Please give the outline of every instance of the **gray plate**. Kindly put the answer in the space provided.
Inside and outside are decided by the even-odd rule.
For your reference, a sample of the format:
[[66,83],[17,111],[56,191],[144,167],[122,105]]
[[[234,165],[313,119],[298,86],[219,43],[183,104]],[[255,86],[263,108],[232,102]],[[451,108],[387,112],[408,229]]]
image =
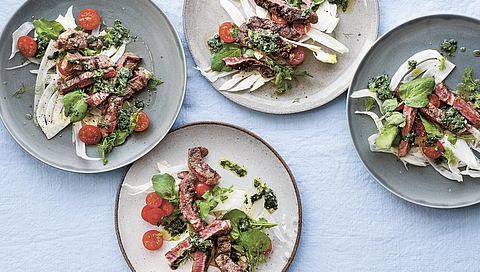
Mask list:
[[[388,32],[376,41],[371,50],[366,54],[354,76],[348,94],[353,91],[366,88],[368,79],[382,73],[393,75],[398,67],[413,54],[424,49],[432,49],[439,50],[444,39],[452,38],[458,40],[458,47],[466,47],[466,52],[457,51],[453,58],[448,58],[457,66],[445,83],[452,88],[462,81],[462,76],[464,68],[469,65],[473,68],[475,77],[480,77],[480,59],[473,56],[473,50],[480,49],[480,21],[475,19],[456,15],[433,15],[412,20],[401,25]],[[442,208],[453,208],[469,206],[480,202],[480,179],[465,177],[463,183],[458,183],[444,178],[431,167],[416,167],[409,164],[408,171],[398,159],[392,154],[373,153],[369,149],[367,138],[377,130],[369,117],[355,114],[355,110],[365,110],[364,99],[355,99],[347,98],[347,117],[351,136],[356,150],[366,168],[378,182],[391,192],[399,197],[416,204],[429,207]]]
[[[184,98],[186,83],[186,63],[183,49],[179,38],[168,18],[155,4],[148,0],[132,1],[125,0],[113,1],[103,0],[71,1],[57,0],[29,0],[17,10],[5,27],[0,38],[0,83],[0,115],[5,126],[14,139],[30,154],[45,163],[60,169],[74,172],[85,173],[105,172],[127,165],[144,155],[159,143],[169,130],[177,117]],[[124,145],[115,148],[108,156],[108,163],[103,166],[101,161],[87,161],[76,156],[75,149],[71,139],[71,126],[69,126],[51,140],[47,140],[40,128],[35,126],[32,120],[25,119],[27,115],[33,115],[33,93],[24,93],[21,99],[11,96],[23,84],[34,87],[35,77],[28,70],[38,68],[32,65],[11,71],[2,68],[15,66],[21,63],[22,56],[18,53],[14,59],[8,60],[11,50],[12,32],[25,21],[43,18],[54,20],[60,14],[64,15],[72,4],[74,17],[84,8],[91,7],[97,10],[108,27],[112,26],[115,19],[119,19],[123,25],[131,30],[131,34],[138,36],[137,41],[128,45],[127,50],[143,57],[144,61],[141,65],[153,72],[154,75],[164,81],[155,91],[148,92],[144,90],[138,97],[147,102],[146,112],[151,118],[151,127],[143,133],[134,133]],[[90,147],[87,153],[91,156],[99,156],[95,147]]]
[[[350,51],[344,54],[337,54],[338,63],[334,65],[321,63],[313,56],[309,50],[305,61],[298,69],[307,70],[313,77],[300,77],[298,84],[293,83],[292,91],[278,96],[271,96],[274,91],[273,84],[268,83],[254,92],[245,91],[235,92],[219,91],[226,97],[232,101],[248,108],[262,112],[277,114],[287,114],[305,111],[324,105],[337,97],[346,90],[353,74],[362,57],[366,53],[377,37],[379,18],[378,1],[356,1],[351,12],[344,13],[339,9],[340,22],[335,30],[338,40],[346,45]],[[184,27],[189,49],[197,66],[204,68],[210,65],[211,54],[206,44],[208,39],[218,32],[218,26],[223,22],[232,20],[220,5],[218,0],[184,0]],[[220,79],[210,84],[218,90],[226,79]],[[334,53],[327,48],[322,47],[326,52]]]
[[[140,185],[150,182],[153,175],[159,173],[155,168],[155,163],[165,161],[173,166],[186,164],[188,147],[203,146],[209,149],[209,153],[204,160],[221,174],[220,184],[223,188],[234,184],[234,189],[242,189],[249,190],[253,189],[253,178],[261,178],[277,194],[279,208],[271,215],[282,230],[285,241],[279,241],[277,237],[272,235],[273,249],[272,253],[268,255],[267,262],[260,264],[258,271],[286,271],[292,262],[299,244],[302,222],[302,212],[299,192],[293,175],[282,157],[265,141],[251,132],[239,127],[230,124],[215,122],[199,122],[185,125],[170,132],[160,144],[144,157],[137,161],[129,168],[120,184],[116,201],[115,216],[116,231],[119,244],[126,261],[132,271],[171,271],[164,257],[166,252],[176,245],[178,241],[165,241],[163,245],[159,250],[151,252],[145,249],[141,241],[143,233],[150,229],[157,229],[143,220],[140,215],[140,211],[145,204],[145,197],[147,193],[132,195],[135,191],[122,184]],[[222,158],[226,158],[246,167],[247,175],[241,178],[231,172],[220,167],[218,162]],[[178,271],[192,271],[191,260],[179,267]],[[219,270],[209,267],[209,272]]]

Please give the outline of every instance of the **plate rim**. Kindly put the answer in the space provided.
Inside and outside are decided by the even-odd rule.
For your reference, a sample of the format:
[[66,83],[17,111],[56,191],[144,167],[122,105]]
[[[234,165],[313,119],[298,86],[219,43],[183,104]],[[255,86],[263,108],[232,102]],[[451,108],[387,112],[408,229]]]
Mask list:
[[[173,35],[175,39],[174,43],[178,46],[178,50],[182,65],[183,79],[180,85],[183,85],[181,95],[179,96],[180,102],[176,110],[173,115],[174,117],[168,126],[169,128],[155,141],[151,143],[151,147],[137,156],[116,165],[115,166],[103,165],[103,168],[93,169],[80,169],[70,168],[66,166],[58,165],[51,161],[46,160],[43,156],[34,152],[32,148],[28,148],[27,144],[18,137],[13,131],[13,126],[8,124],[0,109],[0,118],[6,130],[16,143],[25,151],[30,155],[39,161],[54,168],[65,171],[75,173],[88,174],[103,173],[116,170],[132,163],[147,154],[152,149],[161,142],[162,139],[166,136],[178,117],[185,98],[187,82],[187,73],[185,49],[184,48],[179,35],[173,24],[165,12],[155,3],[151,0],[142,0],[151,5],[152,5],[161,16],[167,22],[169,30]],[[36,1],[34,0],[27,0],[19,6],[7,21],[0,33],[1,36],[6,35],[7,38],[10,34],[4,34],[6,28],[15,17],[19,15],[21,9]],[[71,156],[76,156],[73,152]],[[72,5],[74,5],[74,1],[72,1]]]
[[[388,186],[384,179],[373,173],[372,166],[367,165],[362,156],[353,137],[353,133],[354,127],[351,120],[353,118],[352,111],[352,98],[350,97],[352,93],[352,86],[357,76],[359,68],[367,62],[367,60],[371,55],[372,50],[377,47],[381,43],[388,39],[395,32],[412,24],[428,20],[433,18],[438,19],[449,20],[454,19],[467,21],[477,23],[480,27],[480,19],[474,17],[456,13],[435,13],[414,18],[397,25],[380,36],[372,45],[370,50],[365,54],[360,62],[354,75],[351,80],[347,91],[346,108],[346,115],[349,133],[355,151],[362,164],[369,174],[379,184],[388,191],[397,197],[407,202],[428,208],[441,209],[453,209],[464,208],[475,205],[480,204],[480,195],[476,201],[464,203],[453,204],[451,205],[447,204],[422,202],[422,201],[414,199],[394,190]],[[438,178],[447,179],[439,174]]]
[[[287,271],[294,259],[300,243],[303,221],[301,197],[296,180],[291,170],[283,158],[269,143],[259,136],[251,131],[239,126],[230,123],[217,121],[195,121],[182,125],[171,130],[168,134],[195,126],[214,125],[235,129],[251,136],[267,147],[281,163],[284,168],[287,172],[293,185],[297,201],[298,211],[297,233],[294,246],[290,257],[282,270],[283,272]],[[118,244],[123,257],[129,267],[132,271],[136,271],[127,254],[122,241],[119,226],[119,216],[118,212],[121,190],[126,176],[134,163],[131,163],[125,171],[118,186],[116,195],[114,215],[115,231]]]
[[[234,103],[252,110],[269,114],[284,115],[305,112],[318,108],[325,105],[334,100],[347,91],[351,81],[346,81],[344,85],[340,87],[334,92],[332,92],[331,97],[320,102],[316,101],[308,103],[305,103],[303,108],[291,107],[283,107],[271,109],[271,110],[266,109],[265,104],[261,104],[258,106],[249,104],[248,101],[240,102],[235,100],[225,91],[220,91],[212,84],[215,82],[211,82],[202,75],[202,76],[216,92],[220,93],[229,100]],[[183,28],[188,49],[196,66],[198,62],[198,57],[193,54],[191,49],[191,45],[188,38],[187,23],[186,25],[187,16],[185,16],[188,3],[186,2],[197,0],[184,0],[183,9]],[[370,46],[372,46],[374,41],[378,38],[378,33],[380,26],[380,14],[379,1],[375,0],[373,1],[369,1],[369,4],[373,4],[376,13],[375,20],[375,39]],[[358,58],[354,60],[355,64],[358,68],[361,58]],[[332,85],[328,85],[325,89],[327,89]],[[345,76],[345,73],[340,74]],[[364,54],[365,52],[360,52]]]

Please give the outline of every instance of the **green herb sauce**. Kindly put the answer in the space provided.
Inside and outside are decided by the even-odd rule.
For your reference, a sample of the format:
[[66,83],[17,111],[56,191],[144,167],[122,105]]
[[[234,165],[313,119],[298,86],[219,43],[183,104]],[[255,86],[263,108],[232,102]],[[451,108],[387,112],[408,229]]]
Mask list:
[[236,174],[237,176],[242,177],[246,176],[247,174],[247,169],[244,167],[230,160],[223,158],[219,160],[220,167],[221,165],[222,167],[223,168],[229,170]]

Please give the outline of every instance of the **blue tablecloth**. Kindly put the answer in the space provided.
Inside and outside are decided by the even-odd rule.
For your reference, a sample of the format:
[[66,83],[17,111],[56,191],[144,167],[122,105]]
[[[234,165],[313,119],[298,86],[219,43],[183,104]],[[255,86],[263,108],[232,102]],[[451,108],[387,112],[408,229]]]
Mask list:
[[[171,1],[153,0],[172,21],[181,38],[187,56],[188,82],[185,100],[174,127],[195,121],[211,120],[232,123],[252,131],[267,141],[280,153],[292,170],[300,190],[303,208],[303,226],[300,245],[289,271],[480,271],[480,209],[479,205],[453,210],[433,209],[415,205],[398,198],[383,188],[366,171],[354,150],[347,128],[345,93],[326,105],[310,111],[291,115],[274,115],[257,112],[233,103],[218,92],[194,69],[195,65],[187,47],[182,22],[182,0]],[[78,174],[59,170],[44,164],[31,156],[18,145],[0,122],[0,271],[130,271],[118,246],[114,223],[114,211],[116,192],[127,167],[101,174]],[[480,6],[478,1],[446,0],[441,1],[421,0],[379,0],[380,12],[379,36],[401,23],[414,18],[435,13],[454,13],[480,18]],[[4,27],[11,15],[24,1],[20,0],[3,0],[0,12],[0,28]]]

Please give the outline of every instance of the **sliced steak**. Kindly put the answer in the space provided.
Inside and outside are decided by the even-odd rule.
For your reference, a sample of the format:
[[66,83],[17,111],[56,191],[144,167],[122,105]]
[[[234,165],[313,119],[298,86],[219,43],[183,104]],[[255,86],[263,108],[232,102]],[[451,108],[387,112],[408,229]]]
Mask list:
[[199,214],[196,210],[195,201],[195,183],[197,179],[192,173],[190,173],[184,177],[180,183],[180,187],[179,196],[180,200],[179,205],[180,210],[187,221],[191,224],[193,228],[196,232],[204,228],[204,226],[200,218]]
[[[94,71],[86,71],[80,73],[76,75],[72,75],[65,78],[60,77],[57,83],[58,85],[58,91],[60,94],[64,94],[74,89],[75,87],[82,88],[86,87],[94,83],[94,77],[93,79]],[[105,68],[103,77],[108,78],[112,76],[112,72],[115,72],[113,67],[110,67],[106,69]]]
[[247,22],[246,25],[250,30],[264,32],[277,33],[281,36],[293,40],[298,40],[303,36],[293,28],[292,24],[279,24],[275,22],[268,18],[261,18],[257,16],[251,16]]
[[318,22],[318,15],[313,12],[308,12],[305,10],[299,9],[290,5],[286,2],[282,0],[254,0],[257,5],[267,9],[272,13],[275,14],[289,22],[304,23],[312,23],[314,24]]
[[219,179],[221,178],[220,174],[212,168],[205,162],[203,158],[208,155],[208,149],[204,147],[196,147],[188,149],[188,166],[192,173],[196,175],[199,181],[206,183],[208,185],[216,185],[219,183]]
[[113,132],[116,126],[117,122],[117,112],[120,108],[121,111],[121,107],[123,99],[124,98],[113,95],[112,95],[108,97],[106,111],[103,115],[102,113],[103,118],[101,122],[99,123],[104,124],[108,124],[107,128],[102,126],[100,129],[102,134],[103,139],[106,135],[107,137],[109,133]]
[[203,272],[207,271],[208,267],[209,256],[203,252],[201,251],[196,251],[193,255],[194,260],[192,266],[192,272]]
[[229,57],[223,59],[226,65],[235,69],[249,72],[255,70],[259,72],[263,77],[268,78],[275,76],[275,72],[272,67],[269,66],[269,65],[262,61],[258,60],[254,58],[238,57]]
[[232,230],[232,225],[230,220],[224,220],[216,219],[204,228],[198,232],[198,235],[204,239],[207,239],[214,236],[221,235],[228,233]]
[[413,130],[414,121],[415,121],[417,113],[417,109],[414,108],[407,105],[405,105],[403,109],[403,114],[406,120],[405,125],[402,129],[402,138],[399,145],[398,157],[403,157],[407,155],[411,147],[411,145],[407,140],[403,139],[406,136],[412,132]]
[[104,46],[101,41],[95,38],[86,32],[73,30],[66,30],[58,36],[55,46],[55,48],[60,49],[68,50],[77,49],[83,49],[89,47],[95,47],[100,49]]
[[216,241],[215,253],[218,255],[221,254],[230,254],[232,246],[231,244],[232,238],[230,234],[226,234],[218,237]]
[[136,71],[135,69],[134,75],[128,82],[127,87],[125,91],[125,95],[127,99],[129,98],[135,93],[141,90],[146,87],[149,81],[152,76],[151,72],[150,72],[142,67],[139,67]]
[[215,261],[217,265],[221,272],[243,272],[247,270],[239,264],[235,263],[230,257],[229,255],[225,254],[219,254],[215,259]]
[[452,130],[452,126],[445,126],[442,121],[442,119],[445,115],[444,111],[436,107],[431,103],[430,102],[423,108],[419,108],[418,110],[422,116],[423,116],[430,121],[436,123],[440,125],[445,129],[449,130],[453,133],[457,135],[461,135],[470,134],[471,129],[470,125],[466,124],[465,127],[455,131]]
[[68,61],[72,64],[70,68],[74,71],[92,71],[98,69],[103,69],[115,66],[115,64],[107,55],[85,56],[79,56],[71,53],[67,53],[66,57]]
[[451,106],[456,109],[468,120],[475,126],[480,127],[480,112],[478,112],[470,102],[468,102],[459,96],[449,91],[447,87],[444,84],[440,83],[435,86],[435,92],[438,96],[440,100]]
[[130,70],[134,70],[140,63],[142,60],[142,58],[134,54],[126,53],[117,61],[117,70],[118,70],[123,67],[126,67],[130,69]]
[[90,95],[85,101],[86,102],[92,107],[95,107],[99,105],[107,99],[110,94],[106,92],[102,91],[100,91]]

